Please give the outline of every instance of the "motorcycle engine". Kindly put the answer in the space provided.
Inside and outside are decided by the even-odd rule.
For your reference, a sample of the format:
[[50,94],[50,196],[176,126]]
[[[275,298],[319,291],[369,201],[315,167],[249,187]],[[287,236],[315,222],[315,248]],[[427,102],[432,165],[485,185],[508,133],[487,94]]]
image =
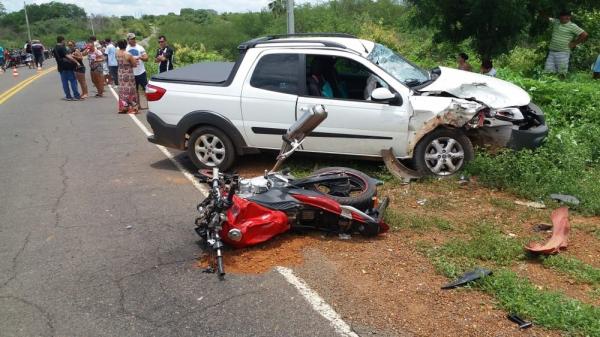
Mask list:
[[248,179],[241,179],[239,183],[239,189],[238,196],[243,198],[247,198],[257,194],[266,193],[271,187],[279,187],[286,186],[289,180],[294,178],[289,175],[274,174],[270,174],[266,176],[260,176]]

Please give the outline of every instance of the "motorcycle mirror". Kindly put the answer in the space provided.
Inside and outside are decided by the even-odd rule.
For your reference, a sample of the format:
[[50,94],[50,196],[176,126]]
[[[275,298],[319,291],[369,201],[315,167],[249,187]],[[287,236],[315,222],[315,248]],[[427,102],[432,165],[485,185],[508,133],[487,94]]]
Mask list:
[[327,118],[327,112],[325,106],[318,104],[308,109],[296,122],[290,126],[286,133],[282,136],[283,142],[280,152],[277,158],[278,160],[271,171],[272,172],[277,170],[286,158],[287,158],[294,152],[295,152],[307,136],[319,125]]

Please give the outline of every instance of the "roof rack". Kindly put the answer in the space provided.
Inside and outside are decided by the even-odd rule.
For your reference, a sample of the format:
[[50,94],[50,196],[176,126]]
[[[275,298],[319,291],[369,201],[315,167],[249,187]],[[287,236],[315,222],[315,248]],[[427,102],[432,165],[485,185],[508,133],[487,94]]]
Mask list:
[[356,36],[348,34],[342,33],[297,33],[295,34],[291,34],[271,35],[257,38],[244,42],[238,46],[238,50],[245,50],[256,47],[258,44],[273,43],[319,43],[325,46],[330,47],[345,48],[345,46],[335,42],[319,40],[313,40],[309,41],[305,40],[296,40],[292,39],[286,40],[276,40],[279,39],[294,37],[334,37],[353,38],[357,38]]
[[331,37],[352,38],[358,38],[355,36],[350,34],[344,33],[334,33],[318,32],[314,32],[312,33],[304,33],[284,34],[270,35],[270,37],[275,38],[297,37]]

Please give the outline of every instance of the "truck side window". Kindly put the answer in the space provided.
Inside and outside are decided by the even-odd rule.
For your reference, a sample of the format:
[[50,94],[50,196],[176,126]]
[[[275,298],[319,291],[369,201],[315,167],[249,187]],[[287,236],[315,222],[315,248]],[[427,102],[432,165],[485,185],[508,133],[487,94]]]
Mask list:
[[378,87],[389,87],[384,81],[372,73],[363,65],[353,60],[343,57],[319,55],[306,55],[306,62],[307,94],[311,96],[340,99],[359,100],[370,100],[370,95],[373,90]]
[[254,87],[261,89],[290,94],[298,94],[298,73],[300,58],[300,54],[270,54],[261,58],[258,63],[251,78],[250,84]]

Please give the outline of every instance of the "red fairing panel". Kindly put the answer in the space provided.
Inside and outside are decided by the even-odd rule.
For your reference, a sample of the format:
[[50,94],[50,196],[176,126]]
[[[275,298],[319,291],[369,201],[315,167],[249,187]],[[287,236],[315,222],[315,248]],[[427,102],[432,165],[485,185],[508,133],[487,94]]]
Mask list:
[[[286,214],[280,211],[275,210],[271,210],[262,206],[244,199],[234,196],[233,205],[227,212],[227,221],[223,224],[223,228],[220,233],[222,240],[226,243],[237,248],[241,248],[261,243],[266,241],[277,235],[288,231],[290,228]],[[242,233],[242,237],[240,241],[233,241],[228,238],[227,234],[229,230],[235,228],[239,229]]]

